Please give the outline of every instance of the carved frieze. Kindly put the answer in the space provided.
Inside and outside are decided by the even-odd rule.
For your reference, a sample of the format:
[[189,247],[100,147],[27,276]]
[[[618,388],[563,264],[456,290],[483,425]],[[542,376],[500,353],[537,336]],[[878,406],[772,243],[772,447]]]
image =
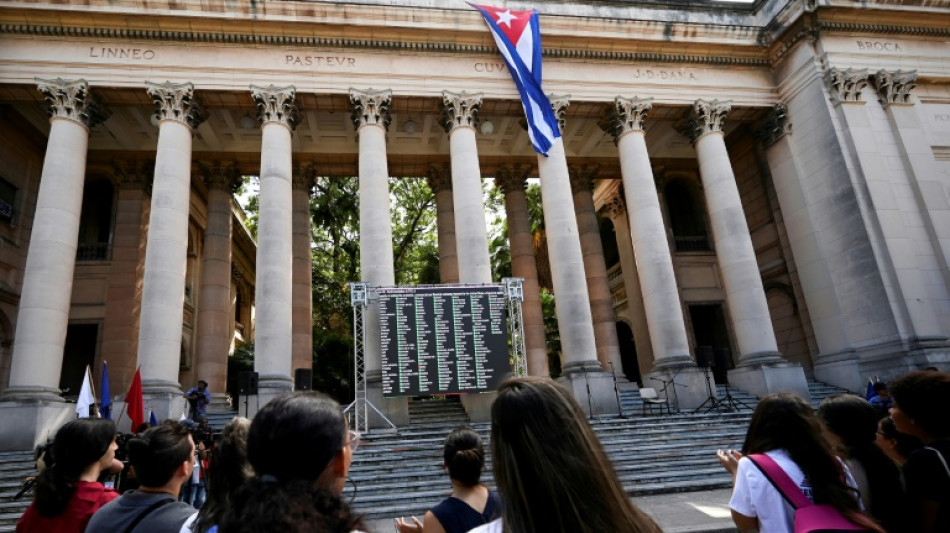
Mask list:
[[357,129],[365,125],[378,125],[387,129],[391,121],[390,107],[392,94],[391,90],[359,90],[350,88],[350,101],[352,105],[351,118]]
[[465,92],[457,93],[444,90],[440,108],[441,113],[440,122],[447,133],[451,133],[456,127],[469,127],[474,128],[478,126],[479,122],[478,114],[483,100],[483,93],[469,93]]
[[430,164],[426,178],[428,185],[433,192],[437,193],[448,190],[452,190],[451,171],[450,165],[446,163],[440,164]]
[[533,167],[528,164],[507,164],[499,166],[495,175],[495,182],[496,186],[500,187],[503,193],[507,194],[515,191],[524,190],[526,186],[526,181]]
[[579,192],[590,192],[593,187],[593,182],[599,174],[600,166],[596,164],[575,164],[568,167],[570,183],[573,195]]
[[283,125],[293,132],[299,123],[299,110],[296,104],[295,95],[295,86],[278,87],[271,85],[267,87],[262,87],[250,85],[252,97],[256,103],[258,111],[258,120],[263,124],[271,122]]
[[701,137],[709,133],[723,131],[723,123],[731,108],[732,102],[716,100],[708,101],[700,99],[694,102],[683,122],[675,126],[678,131],[689,138],[694,143]]
[[757,134],[766,148],[770,147],[787,134],[791,133],[792,126],[788,119],[787,110],[784,104],[779,103],[775,105],[765,117],[761,128],[756,131]]
[[209,189],[227,190],[232,194],[236,193],[242,183],[240,171],[237,162],[233,161],[222,161],[214,160],[212,161],[198,161],[197,167],[202,180]]
[[566,112],[570,104],[570,95],[563,95],[549,94],[548,97],[558,122],[559,132],[563,133],[564,128],[566,124]]
[[652,107],[653,98],[625,98],[618,96],[614,100],[614,105],[606,119],[602,124],[603,130],[613,136],[615,144],[623,134],[633,131],[642,131],[644,120],[648,112]]
[[48,112],[50,116],[69,119],[91,129],[108,118],[109,113],[100,107],[99,102],[92,96],[88,83],[84,80],[65,80],[61,78],[50,80],[36,78],[37,88],[45,97],[50,106]]
[[160,120],[174,120],[186,125],[194,130],[208,117],[200,102],[194,95],[194,87],[193,83],[176,84],[169,82],[162,83],[146,82],[146,91],[152,98],[156,107],[155,116]]
[[885,70],[879,70],[871,79],[878,93],[880,102],[885,108],[892,104],[905,105],[913,105],[910,99],[911,93],[916,86],[917,76],[917,70],[907,71],[901,71],[889,72]]
[[831,94],[831,100],[834,105],[838,105],[846,102],[862,102],[861,92],[868,84],[868,69],[840,69],[831,67],[825,75],[825,79]]

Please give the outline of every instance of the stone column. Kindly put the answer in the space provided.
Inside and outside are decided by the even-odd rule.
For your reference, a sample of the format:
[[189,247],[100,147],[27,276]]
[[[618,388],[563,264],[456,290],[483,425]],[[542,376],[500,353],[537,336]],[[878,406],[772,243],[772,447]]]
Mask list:
[[[878,93],[880,103],[885,108],[905,169],[907,186],[914,196],[915,208],[902,217],[908,233],[912,231],[916,233],[915,245],[918,251],[913,257],[899,257],[894,260],[896,266],[908,260],[907,275],[902,284],[915,289],[905,289],[905,300],[909,300],[908,307],[915,326],[916,341],[928,352],[935,352],[942,348],[946,352],[948,345],[947,335],[950,318],[947,303],[950,299],[950,207],[946,199],[943,181],[927,133],[921,121],[921,112],[912,100],[911,93],[916,86],[917,72],[889,71],[880,70],[870,78]],[[906,252],[894,250],[891,254],[901,256]],[[921,271],[928,273],[922,276],[916,275]]]
[[311,228],[310,201],[316,175],[313,165],[307,165],[298,170],[293,179],[292,201],[293,205],[293,285],[292,296],[293,306],[292,369],[312,369],[313,356],[312,279],[312,254],[311,247],[312,239]]
[[549,376],[549,368],[545,332],[537,271],[537,266],[525,192],[526,178],[532,168],[528,165],[504,165],[499,168],[495,177],[496,186],[500,187],[505,196],[505,205],[512,271],[512,275],[524,279],[523,286],[522,321],[525,339],[526,356],[529,375]]
[[51,431],[70,418],[71,408],[62,401],[58,387],[68,320],[75,262],[90,128],[104,120],[85,80],[37,80],[39,89],[50,103],[51,123],[26,262],[11,363],[9,387],[3,391],[2,424],[6,429],[0,437],[0,450],[30,449]]
[[458,258],[459,281],[465,283],[491,283],[492,277],[485,217],[485,210],[481,186],[481,177],[474,129],[478,122],[478,113],[482,100],[482,94],[458,93],[443,91],[442,106],[442,124],[450,138],[450,146],[453,196]]
[[[538,163],[542,200],[560,337],[566,363],[561,381],[571,390],[585,411],[600,414],[614,414],[620,411],[615,397],[610,375],[604,372],[598,361],[582,252],[578,236],[577,220],[574,214],[570,180],[562,139],[556,139],[546,157],[538,154]],[[556,116],[563,117],[569,103],[566,97],[551,97]]]
[[137,364],[136,358],[145,252],[150,205],[149,193],[154,173],[154,161],[117,161],[114,165],[114,175],[118,185],[115,222],[104,319],[102,328],[101,359],[108,363],[111,390],[114,397],[122,401],[131,383]]
[[274,86],[260,87],[251,85],[251,94],[258,107],[258,118],[262,125],[261,170],[255,293],[256,308],[255,321],[255,369],[259,374],[259,405],[263,406],[271,399],[292,389],[292,240],[292,134],[299,122],[294,86],[278,87]]
[[729,373],[729,378],[736,386],[759,395],[777,390],[792,390],[808,398],[807,386],[802,366],[785,362],[778,351],[768,306],[752,242],[723,135],[722,124],[731,108],[731,102],[697,100],[688,113],[686,131],[696,150],[722,280],[739,352],[739,367]]
[[592,194],[593,182],[599,171],[599,165],[574,165],[569,167],[575,214],[577,222],[589,295],[598,360],[605,370],[622,375],[622,365],[616,329],[616,319],[613,300],[609,285],[600,234],[600,230]]
[[446,284],[459,282],[459,275],[458,254],[456,241],[454,204],[451,177],[451,169],[449,165],[438,165],[432,164],[429,169],[427,177],[428,185],[435,195],[437,216],[440,281]]
[[190,204],[192,141],[193,132],[205,117],[202,107],[193,94],[194,84],[153,83],[147,82],[146,87],[156,106],[156,116],[160,119],[146,253],[138,347],[138,355],[145,401],[159,419],[179,416],[185,406],[178,379],[182,341],[182,328]]
[[233,331],[231,324],[231,295],[232,213],[231,204],[232,196],[241,183],[240,172],[236,163],[215,161],[211,163],[199,163],[200,175],[208,189],[207,210],[198,301],[196,344],[197,350],[195,380],[201,379],[207,382],[216,404],[222,404],[226,395],[227,375],[227,364]]
[[[353,106],[352,117],[357,133],[359,144],[360,230],[360,256],[362,281],[374,286],[391,286],[395,284],[392,232],[389,192],[389,178],[386,154],[386,133],[390,120],[391,90],[362,90],[350,89],[350,101]],[[369,304],[365,313],[365,330],[364,357],[367,380],[367,399],[396,425],[406,425],[409,421],[407,398],[383,398],[382,393],[380,322],[378,306]],[[385,427],[385,423],[369,409],[369,424],[373,427]]]

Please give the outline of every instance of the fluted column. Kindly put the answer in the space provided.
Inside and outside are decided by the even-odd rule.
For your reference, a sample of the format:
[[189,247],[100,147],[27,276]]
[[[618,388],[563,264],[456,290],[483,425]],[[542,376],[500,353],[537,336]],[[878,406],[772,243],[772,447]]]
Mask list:
[[504,165],[499,168],[495,177],[495,183],[504,192],[512,275],[524,279],[523,284],[522,322],[524,331],[526,355],[529,375],[549,376],[549,368],[535,252],[525,192],[526,178],[531,169],[530,165]]
[[316,174],[313,165],[307,165],[297,170],[293,178],[293,199],[293,282],[292,369],[312,369],[313,356],[312,293],[312,265],[310,201]]
[[629,230],[634,250],[654,359],[653,370],[692,365],[684,319],[665,227],[645,139],[643,121],[652,104],[652,99],[626,98],[616,97],[609,132],[614,136],[619,152],[623,185],[629,216]]
[[145,85],[156,106],[156,114],[160,121],[147,244],[138,349],[138,361],[141,366],[142,385],[147,401],[160,419],[178,415],[184,406],[178,381],[182,336],[182,328],[190,203],[192,139],[194,130],[205,118],[202,108],[194,96],[194,84],[149,83]]
[[[917,209],[904,209],[905,232],[900,232],[905,239],[915,241],[916,254],[906,254],[907,246],[893,250],[895,267],[903,271],[899,274],[904,294],[917,338],[939,350],[938,345],[947,346],[947,333],[950,329],[950,312],[947,307],[950,295],[950,209],[944,195],[944,183],[928,135],[921,118],[923,114],[911,97],[917,81],[917,71],[892,71],[881,70],[870,77],[890,122],[906,171],[906,187],[912,192]],[[898,184],[892,173],[886,177],[892,187]],[[921,271],[930,273],[920,276]],[[886,207],[878,206],[882,212]],[[896,240],[890,235],[892,243]]]
[[231,319],[231,290],[232,222],[231,200],[233,194],[240,185],[240,173],[236,163],[214,161],[210,163],[199,163],[199,172],[208,190],[207,211],[198,301],[195,378],[205,380],[214,397],[223,398],[227,383],[227,364],[232,334]]
[[778,351],[767,302],[751,238],[722,132],[722,124],[731,107],[731,102],[696,100],[688,117],[687,133],[693,142],[696,151],[715,243],[716,253],[739,351],[739,367],[782,361]]
[[569,166],[575,214],[577,221],[591,310],[598,360],[605,370],[621,373],[622,365],[616,329],[616,317],[613,304],[613,298],[610,290],[600,233],[592,192],[593,182],[599,171],[599,166],[586,164]]
[[295,100],[296,92],[294,86],[278,87],[272,85],[267,87],[251,86],[251,94],[258,107],[258,118],[262,125],[261,169],[255,294],[256,307],[255,322],[255,369],[259,374],[260,405],[264,405],[270,398],[292,389],[292,240],[292,134],[298,123],[298,111]]
[[435,195],[437,215],[439,262],[440,279],[441,283],[457,283],[459,279],[459,272],[458,255],[455,230],[455,220],[454,203],[452,187],[451,169],[449,165],[438,165],[432,164],[429,169],[427,177],[428,185]]
[[43,166],[25,269],[12,356],[9,386],[4,392],[4,399],[30,399],[59,402],[59,383],[72,289],[90,128],[102,121],[102,116],[85,80],[37,80],[39,91],[43,93],[50,105],[50,132]]
[[[391,90],[362,90],[350,89],[350,100],[353,107],[351,116],[357,131],[359,146],[360,243],[360,260],[362,281],[375,286],[393,286],[395,282],[389,188],[389,179],[386,152],[386,133],[390,120]],[[365,310],[364,368],[367,380],[367,398],[395,424],[402,425],[408,422],[408,401],[404,398],[385,399],[382,394],[380,318],[378,306],[370,305]],[[381,428],[385,423],[369,410],[369,425]]]
[[149,192],[154,174],[154,161],[117,161],[114,165],[114,176],[118,184],[115,220],[104,317],[102,326],[101,359],[108,363],[110,383],[113,394],[123,398],[131,383],[136,367],[137,344],[141,306],[141,294],[149,213]]
[[481,175],[476,144],[475,127],[478,123],[478,113],[482,100],[481,94],[443,92],[442,107],[442,124],[450,138],[450,146],[453,196],[458,259],[459,281],[467,283],[490,283],[492,279],[484,205],[481,186]]

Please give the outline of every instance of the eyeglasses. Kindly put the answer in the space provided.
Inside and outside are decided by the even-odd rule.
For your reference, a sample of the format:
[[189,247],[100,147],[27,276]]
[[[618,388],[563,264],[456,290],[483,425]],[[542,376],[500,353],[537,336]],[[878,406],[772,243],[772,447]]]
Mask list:
[[355,452],[358,449],[361,437],[361,435],[358,431],[352,430],[347,430],[347,440],[346,445],[350,448],[351,452]]

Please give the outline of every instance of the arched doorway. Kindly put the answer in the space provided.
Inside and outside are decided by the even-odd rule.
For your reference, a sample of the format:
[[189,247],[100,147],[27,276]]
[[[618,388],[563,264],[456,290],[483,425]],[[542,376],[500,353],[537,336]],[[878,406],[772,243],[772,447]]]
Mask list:
[[622,371],[629,381],[638,383],[638,385],[642,385],[642,380],[633,333],[630,327],[624,321],[616,321],[616,327],[622,365]]

